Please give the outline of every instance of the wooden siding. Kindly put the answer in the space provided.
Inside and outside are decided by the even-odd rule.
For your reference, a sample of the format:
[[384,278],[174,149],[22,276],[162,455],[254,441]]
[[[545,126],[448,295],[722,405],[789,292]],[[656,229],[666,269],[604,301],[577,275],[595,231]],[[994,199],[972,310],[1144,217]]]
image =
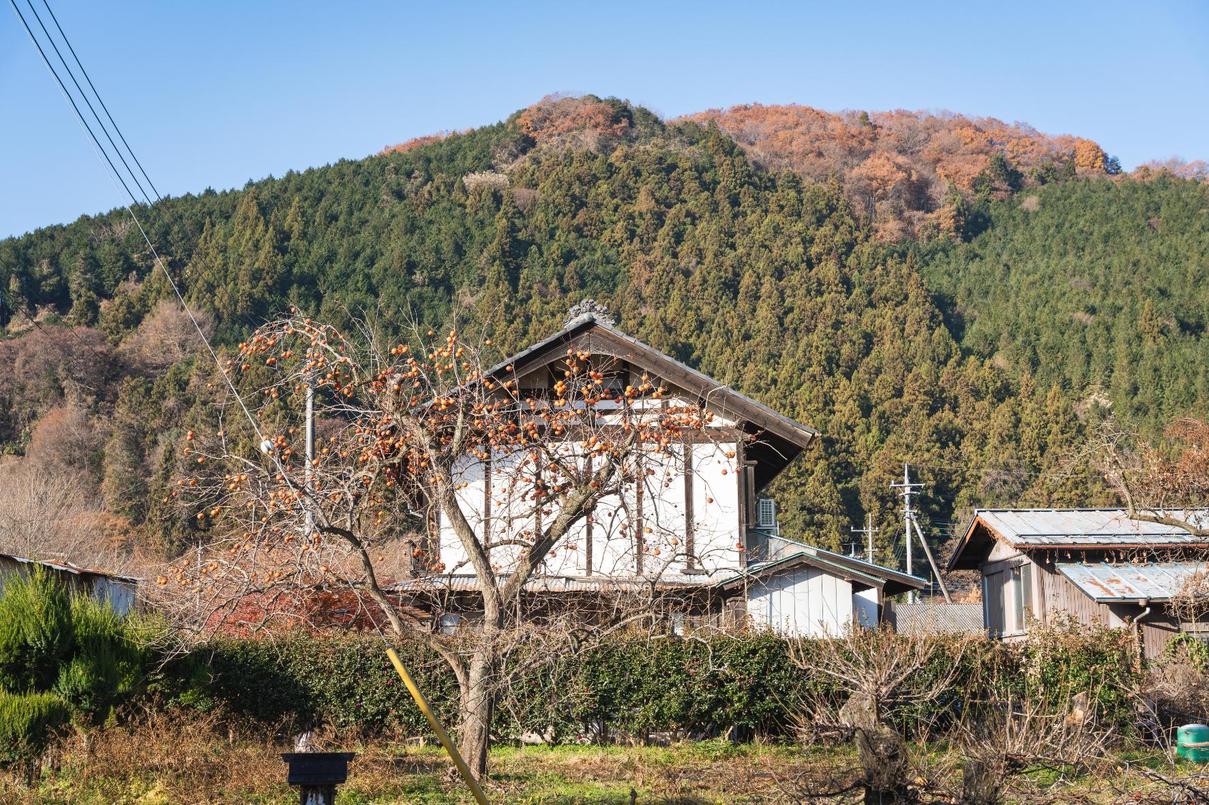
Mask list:
[[748,612],[755,626],[764,626],[787,636],[817,637],[841,634],[854,624],[854,604],[852,583],[812,567],[797,567],[751,583],[748,593]]

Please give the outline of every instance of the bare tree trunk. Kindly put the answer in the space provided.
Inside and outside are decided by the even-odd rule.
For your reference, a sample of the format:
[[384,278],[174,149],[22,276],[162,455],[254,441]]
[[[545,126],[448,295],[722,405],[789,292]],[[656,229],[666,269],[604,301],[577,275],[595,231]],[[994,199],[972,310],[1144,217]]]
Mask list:
[[488,640],[474,652],[471,658],[464,688],[461,693],[460,710],[460,751],[465,761],[477,779],[483,780],[487,772],[490,731],[494,708],[496,691],[494,686],[496,667],[493,647]]

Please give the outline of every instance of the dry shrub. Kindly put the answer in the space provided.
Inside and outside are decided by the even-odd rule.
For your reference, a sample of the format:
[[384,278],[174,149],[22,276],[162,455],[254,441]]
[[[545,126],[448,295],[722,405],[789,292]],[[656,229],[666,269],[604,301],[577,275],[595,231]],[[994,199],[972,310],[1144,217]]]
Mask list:
[[[293,741],[279,739],[280,729],[247,719],[221,709],[204,712],[189,708],[148,707],[123,719],[121,723],[67,736],[47,754],[47,767],[54,770],[56,798],[63,801],[215,802],[290,801],[297,797],[286,784],[286,768],[280,754],[296,750]],[[362,791],[383,792],[397,788],[401,780],[420,774],[442,773],[450,766],[441,755],[407,753],[388,744],[359,745],[352,734],[324,728],[308,735],[306,751],[358,751],[349,785]],[[10,775],[0,777],[0,802],[43,802],[44,791]]]
[[1163,740],[1174,728],[1185,723],[1206,723],[1209,719],[1209,649],[1192,639],[1181,636],[1168,645],[1168,655],[1148,668],[1142,691],[1142,698],[1152,717],[1154,733]]
[[914,755],[891,721],[897,710],[931,704],[952,690],[968,644],[960,641],[951,644],[930,634],[898,634],[887,629],[873,630],[853,629],[839,638],[816,641],[808,652],[804,643],[790,644],[792,661],[804,670],[816,670],[838,682],[850,695],[838,710],[832,697],[821,696],[806,705],[810,732],[850,735],[858,752],[860,770],[822,780],[805,778],[798,781],[798,794],[808,797],[839,796],[863,789],[865,801],[886,802],[915,801],[919,775],[914,773]]
[[78,734],[60,743],[51,761],[61,769],[61,776],[76,782],[81,788],[116,801],[129,794],[130,780],[144,780],[170,802],[226,802],[245,801],[251,793],[285,787],[281,751],[288,751],[272,741],[272,730],[217,709],[208,713],[182,709],[148,709],[117,725],[107,726],[89,734]]
[[1109,746],[1115,737],[1112,728],[1101,726],[1092,710],[1092,697],[1081,694],[1059,701],[1048,701],[1042,698],[999,698],[971,706],[958,743],[963,766],[961,801],[989,805],[1003,801],[1013,782],[1026,772],[1045,770],[1058,773],[1060,781],[1066,773],[1082,774],[1106,764]]

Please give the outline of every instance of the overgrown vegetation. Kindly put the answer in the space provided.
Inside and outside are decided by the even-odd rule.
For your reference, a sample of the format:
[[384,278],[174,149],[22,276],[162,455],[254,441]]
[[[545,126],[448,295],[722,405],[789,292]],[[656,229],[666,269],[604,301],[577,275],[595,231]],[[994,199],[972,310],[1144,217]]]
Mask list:
[[109,605],[81,595],[73,595],[40,567],[26,576],[5,578],[0,596],[0,763],[16,764],[34,762],[51,737],[53,730],[71,719],[84,727],[104,722],[140,688],[152,656],[146,637],[134,620],[122,620]]

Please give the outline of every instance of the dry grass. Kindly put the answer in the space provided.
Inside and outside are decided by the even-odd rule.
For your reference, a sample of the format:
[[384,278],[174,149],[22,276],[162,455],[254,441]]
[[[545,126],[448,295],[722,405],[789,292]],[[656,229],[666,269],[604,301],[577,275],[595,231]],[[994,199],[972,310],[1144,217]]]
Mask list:
[[[295,803],[298,795],[284,784],[285,768],[278,755],[293,748],[264,728],[241,724],[224,715],[158,711],[139,714],[123,725],[65,737],[45,759],[41,776],[31,782],[0,774],[0,803],[136,803],[143,805],[202,802]],[[704,742],[663,747],[603,747],[589,746],[502,748],[492,751],[493,776],[487,789],[494,803],[629,803],[632,790],[640,803],[776,803],[801,801],[803,791],[836,791],[852,781],[857,764],[854,752],[844,748]],[[316,749],[347,749],[359,752],[339,799],[343,804],[469,802],[449,773],[449,765],[440,750],[329,733],[316,736]],[[1147,755],[1122,762],[1115,774],[1106,777],[1056,778],[1042,774],[1024,777],[1009,798],[1019,801],[1082,802],[1186,802],[1151,773],[1176,774],[1159,755]],[[958,783],[959,764],[945,751],[914,748],[920,765],[941,791]],[[956,802],[940,792],[932,802]],[[1181,779],[1195,780],[1185,769]],[[821,801],[850,801],[841,797]]]

